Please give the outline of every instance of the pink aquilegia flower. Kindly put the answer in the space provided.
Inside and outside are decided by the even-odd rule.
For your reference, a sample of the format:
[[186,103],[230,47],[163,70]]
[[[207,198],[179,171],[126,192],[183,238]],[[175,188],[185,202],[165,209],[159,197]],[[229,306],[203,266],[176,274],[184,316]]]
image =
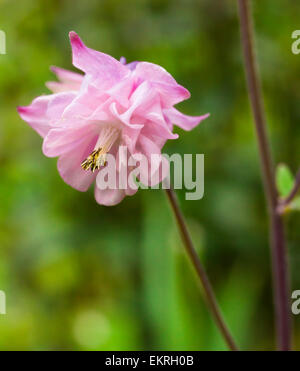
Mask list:
[[[110,154],[122,159],[119,152],[121,147],[125,145],[131,155],[142,154],[148,158],[153,154],[160,155],[162,147],[168,139],[175,139],[179,136],[173,133],[173,124],[190,131],[209,115],[193,117],[180,113],[174,105],[190,97],[188,90],[178,84],[172,76],[160,66],[145,62],[134,62],[127,65],[124,57],[119,61],[110,56],[86,47],[75,32],[70,32],[73,60],[73,65],[85,73],[83,75],[55,67],[51,68],[58,78],[58,82],[48,82],[47,87],[54,93],[36,98],[30,106],[17,108],[20,116],[24,120],[43,137],[43,153],[49,157],[58,157],[58,171],[65,182],[79,191],[86,191],[95,180],[95,198],[99,204],[114,205],[120,202],[125,196],[134,194],[137,189],[129,185],[114,189],[104,188],[99,185],[99,180],[106,167],[106,157]],[[120,170],[123,165],[122,161],[117,160],[117,179],[120,175]]]

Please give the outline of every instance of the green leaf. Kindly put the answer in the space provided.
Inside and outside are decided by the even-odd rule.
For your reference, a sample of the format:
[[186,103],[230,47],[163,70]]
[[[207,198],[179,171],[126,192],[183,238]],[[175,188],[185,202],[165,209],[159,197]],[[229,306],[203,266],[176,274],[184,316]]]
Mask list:
[[283,164],[279,164],[277,168],[276,175],[276,180],[277,188],[281,198],[283,198],[287,197],[293,188],[295,180],[293,175],[287,165]]

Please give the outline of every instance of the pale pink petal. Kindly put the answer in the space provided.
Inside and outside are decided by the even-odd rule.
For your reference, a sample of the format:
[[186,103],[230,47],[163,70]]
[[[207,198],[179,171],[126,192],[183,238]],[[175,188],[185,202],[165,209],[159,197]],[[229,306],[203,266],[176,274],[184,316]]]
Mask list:
[[176,85],[172,85],[159,82],[153,82],[152,85],[159,93],[161,97],[162,106],[167,108],[170,107],[187,99],[190,98],[190,93],[187,89],[182,86],[178,84]]
[[51,68],[52,72],[54,72],[59,80],[59,82],[47,82],[46,85],[50,91],[51,90],[54,93],[58,93],[68,91],[79,91],[80,88],[84,77],[83,75],[70,71],[57,67],[53,66]]
[[99,189],[96,185],[95,190],[95,198],[98,204],[106,206],[112,206],[116,205],[122,201],[126,195],[125,196],[125,191],[121,189],[104,189],[106,190]]
[[92,82],[99,86],[103,85],[106,87],[112,86],[123,78],[128,74],[128,68],[118,61],[112,57],[106,54],[96,51],[85,46],[79,37],[75,32],[70,32],[70,39],[72,48],[73,60],[73,65],[88,74],[93,76]]
[[176,109],[174,108],[170,108],[172,109],[166,109],[165,108],[164,113],[168,120],[174,125],[176,125],[185,130],[188,131],[192,130],[193,128],[197,126],[200,122],[209,117],[209,113],[201,116],[189,116],[182,113]]
[[191,97],[189,91],[182,86],[177,83],[176,81],[165,69],[158,65],[146,62],[139,62],[136,67],[134,71],[134,76],[143,80],[152,82],[152,86],[155,87],[160,94],[162,98],[162,102],[164,106],[169,107]]
[[138,187],[137,189],[134,189],[130,187],[127,188],[123,191],[125,191],[125,195],[128,196],[132,196],[138,191]]
[[148,161],[148,168],[141,167],[141,173],[142,181],[144,184],[153,186],[159,183],[168,175],[169,171],[169,165],[165,158],[161,154],[161,148],[152,140],[148,137],[140,134],[139,140],[137,144],[137,153],[141,153],[147,157]]
[[139,62],[135,69],[134,74],[136,77],[139,77],[144,80],[161,82],[172,85],[177,85],[177,83],[175,79],[162,67],[158,65],[152,63],[144,62]]
[[139,130],[143,127],[143,123],[131,123],[131,119],[133,108],[129,108],[128,110],[121,114],[122,113],[119,113],[116,102],[112,102],[110,106],[110,111],[114,116],[114,117],[118,119],[123,123],[129,127],[133,129],[135,129]]
[[[102,189],[97,186],[97,180],[99,183],[99,178],[96,179],[95,193],[95,197],[97,202],[102,205],[109,206],[113,206],[121,202],[125,196],[130,196],[134,195],[137,191],[137,189],[132,189],[128,184],[126,189],[119,189],[119,179],[120,175],[117,171],[116,176],[116,183],[117,189]],[[117,161],[116,165],[116,169],[119,169],[119,165],[118,160],[119,156],[117,153],[116,157]],[[124,175],[127,177],[127,182],[128,180],[129,168],[128,170],[128,167],[125,171]],[[100,170],[98,174],[100,174],[102,170]]]
[[125,108],[128,108],[129,104],[129,99],[131,95],[134,90],[134,86],[135,82],[134,81],[131,77],[127,77],[122,80],[117,84],[115,85],[110,89],[106,91],[106,93]]
[[137,87],[133,93],[130,98],[130,106],[124,113],[120,114],[117,112],[115,104],[112,105],[112,109],[115,114],[127,125],[138,128],[138,126],[142,127],[144,123],[137,124],[133,124],[131,121],[133,113],[139,108],[142,116],[146,111],[153,103],[157,96],[155,92],[151,87],[149,82],[145,81]]
[[49,101],[46,114],[49,119],[52,126],[60,125],[61,123],[60,121],[62,118],[63,113],[71,103],[72,103],[76,96],[76,93],[72,92],[64,92],[53,95],[51,100],[49,100]]
[[31,105],[22,107],[18,107],[18,112],[23,120],[27,122],[40,136],[45,137],[50,129],[50,124],[49,119],[46,114],[49,102],[53,99],[53,95],[49,95],[47,96],[42,96],[37,98],[33,101]]
[[101,90],[92,85],[87,84],[81,90],[76,97],[72,102],[66,109],[63,115],[63,119],[67,122],[72,126],[76,126],[76,122],[80,122],[87,119],[92,120],[94,119],[93,115],[95,115],[97,111],[101,111],[101,115],[103,116],[103,111],[102,107],[105,102],[111,97]]
[[57,167],[58,165],[58,170],[61,176],[66,183],[77,190],[82,191],[82,192],[86,191],[95,180],[98,172],[93,173],[90,171],[86,171],[82,169],[80,165],[84,160],[93,150],[96,143],[97,138],[87,138],[85,142],[72,149],[70,152],[63,155],[59,157]]
[[59,82],[55,82],[49,81],[51,82],[46,82],[46,87],[53,93],[59,93],[69,91],[77,91],[80,89],[80,85],[76,84],[68,84]]
[[122,145],[127,147],[129,152],[132,153],[136,152],[135,151],[136,142],[137,142],[140,133],[140,129],[133,129],[127,126],[123,128],[122,133],[122,141],[121,143]]
[[[147,127],[149,133],[152,129],[153,134],[162,137],[166,139],[177,139],[178,135],[172,133],[171,129],[166,122],[162,111],[160,98],[157,94],[155,90],[149,82],[145,81],[137,88],[130,99],[132,101],[132,105],[128,111],[122,115],[122,117],[126,116],[127,120],[131,119],[140,122],[144,122],[144,127]],[[130,113],[128,118],[128,112]]]
[[56,75],[59,80],[60,81],[66,83],[78,83],[79,85],[81,84],[84,77],[83,75],[76,72],[70,71],[59,67],[53,66],[50,67],[50,68],[52,72]]
[[83,144],[86,143],[87,139],[97,135],[94,125],[90,125],[72,129],[67,127],[57,128],[51,129],[45,138],[43,144],[43,153],[48,157],[54,157],[73,151],[81,145],[85,145]]

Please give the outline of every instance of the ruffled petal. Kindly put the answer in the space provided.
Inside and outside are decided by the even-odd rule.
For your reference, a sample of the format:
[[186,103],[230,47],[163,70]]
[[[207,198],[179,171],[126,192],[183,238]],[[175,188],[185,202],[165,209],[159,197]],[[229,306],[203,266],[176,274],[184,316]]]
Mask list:
[[76,33],[72,31],[69,33],[72,48],[73,60],[73,65],[88,74],[92,75],[93,77],[92,83],[107,88],[112,86],[119,81],[129,73],[128,68],[118,61],[112,57],[106,54],[96,51],[85,46],[84,44]]
[[164,143],[166,139],[177,139],[178,135],[172,133],[172,127],[168,125],[164,118],[161,108],[159,98],[148,82],[144,82],[137,88],[130,98],[131,104],[130,108],[121,114],[118,110],[115,102],[111,104],[110,109],[115,118],[125,124],[122,134],[123,142],[128,146],[128,150],[132,153],[135,153],[135,146],[139,135],[141,131],[146,135],[157,138],[160,143]]
[[27,122],[41,137],[45,137],[50,129],[51,127],[50,122],[46,114],[49,103],[53,98],[53,95],[49,95],[47,96],[42,96],[37,98],[33,100],[32,104],[28,106],[18,107],[18,112],[23,120]]
[[64,125],[73,127],[79,125],[83,122],[87,120],[92,120],[96,119],[96,116],[101,116],[102,118],[105,113],[103,109],[103,105],[110,99],[109,95],[94,86],[87,83],[84,86],[72,102],[63,113],[63,120],[65,121]]
[[147,160],[148,167],[140,166],[141,172],[141,180],[143,184],[153,186],[161,182],[169,173],[169,164],[165,157],[161,153],[161,149],[156,142],[152,140],[148,137],[143,135],[140,135],[137,145],[137,154],[140,153],[146,156]]
[[52,66],[54,67],[51,67],[52,72],[55,73],[59,81],[60,82],[47,82],[46,85],[50,91],[51,90],[54,93],[58,93],[68,91],[79,91],[80,88],[84,77],[83,75],[70,71],[58,67]]
[[127,77],[117,84],[110,89],[105,92],[117,102],[125,108],[129,107],[129,99],[134,89],[134,81],[131,77]]
[[174,125],[176,125],[185,130],[188,131],[192,130],[193,128],[197,126],[200,122],[209,117],[209,113],[201,116],[192,116],[186,115],[174,108],[170,108],[172,109],[166,109],[163,111],[168,120]]
[[76,93],[74,92],[61,92],[63,93],[59,93],[52,96],[53,98],[49,101],[46,114],[50,121],[51,126],[60,126],[61,124],[61,120],[64,112],[67,108],[73,101],[76,97]]
[[81,164],[84,159],[92,152],[96,143],[97,138],[88,137],[85,142],[75,147],[69,152],[59,157],[57,165],[59,173],[64,181],[69,185],[75,189],[83,192],[87,191],[91,184],[95,181],[98,171],[94,173],[90,171],[86,171],[81,168]]
[[177,83],[176,81],[165,69],[158,65],[146,62],[141,62],[136,65],[134,72],[134,76],[143,80],[152,82],[152,86],[158,91],[162,98],[162,102],[164,106],[169,107],[191,97],[189,91],[182,86]]
[[[103,189],[103,185],[99,184],[101,181],[101,172],[106,170],[104,168],[100,170],[96,179],[95,196],[97,202],[102,205],[108,206],[112,206],[117,204],[121,202],[125,196],[132,196],[137,192],[138,188],[131,188],[128,180],[129,174],[132,169],[129,169],[124,163],[123,165],[119,163],[119,156],[120,158],[119,150],[117,150],[115,155],[116,157],[115,180],[116,178],[116,189],[111,189],[107,188]],[[120,182],[120,177],[122,177],[122,184],[127,184],[125,189],[119,188]],[[121,166],[122,167],[121,174],[119,171]]]
[[135,151],[135,149],[136,143],[140,134],[140,129],[133,129],[127,126],[123,128],[122,133],[122,142],[121,144],[127,147],[127,148],[130,153],[134,153]]
[[81,84],[84,76],[81,74],[71,71],[59,67],[53,66],[50,67],[50,68],[53,73],[57,76],[58,80],[64,83],[76,83]]
[[153,82],[152,84],[155,89],[157,90],[161,97],[162,106],[167,108],[179,103],[189,98],[190,98],[190,93],[187,89],[180,85],[179,84],[175,85],[167,84],[159,82]]
[[105,190],[99,189],[96,185],[95,190],[95,198],[98,204],[106,206],[112,206],[116,205],[122,201],[126,195],[124,190],[120,189],[103,189]]
[[134,74],[137,77],[139,77],[144,80],[162,82],[171,85],[177,85],[177,83],[170,73],[169,73],[162,67],[158,65],[152,63],[144,62],[140,62],[136,67]]
[[73,129],[64,127],[51,129],[45,138],[43,144],[43,153],[48,157],[56,157],[74,150],[78,147],[85,144],[88,138],[92,136],[96,136],[97,134],[93,125],[85,126]]

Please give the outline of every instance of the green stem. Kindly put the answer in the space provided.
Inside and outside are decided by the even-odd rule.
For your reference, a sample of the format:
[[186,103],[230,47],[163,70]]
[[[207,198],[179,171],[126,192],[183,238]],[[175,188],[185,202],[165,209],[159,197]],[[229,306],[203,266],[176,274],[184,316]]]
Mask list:
[[173,189],[166,189],[167,196],[171,206],[173,212],[176,219],[177,223],[185,248],[190,259],[195,269],[203,287],[209,308],[219,329],[225,340],[230,350],[237,351],[238,349],[228,328],[224,320],[213,290],[211,284],[207,275],[204,268],[201,263],[194,247],[189,233],[182,213],[179,207],[177,199],[175,193]]

